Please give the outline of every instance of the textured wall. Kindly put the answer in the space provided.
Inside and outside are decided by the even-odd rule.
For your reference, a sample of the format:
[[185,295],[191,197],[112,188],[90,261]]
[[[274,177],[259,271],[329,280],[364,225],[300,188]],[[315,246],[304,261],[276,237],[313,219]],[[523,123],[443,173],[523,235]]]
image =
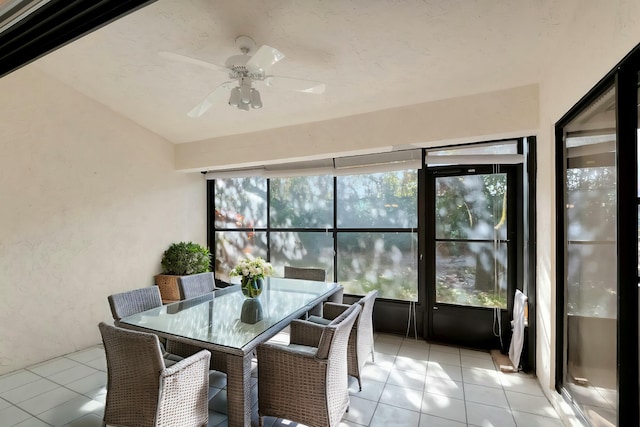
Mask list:
[[153,284],[153,275],[159,272],[161,254],[171,242],[185,239],[206,243],[205,184],[200,174],[187,174],[175,171],[173,145],[30,67],[26,67],[0,80],[0,117],[0,309],[0,374],[98,343],[100,339],[97,327],[98,321],[111,319],[106,297],[112,293]]

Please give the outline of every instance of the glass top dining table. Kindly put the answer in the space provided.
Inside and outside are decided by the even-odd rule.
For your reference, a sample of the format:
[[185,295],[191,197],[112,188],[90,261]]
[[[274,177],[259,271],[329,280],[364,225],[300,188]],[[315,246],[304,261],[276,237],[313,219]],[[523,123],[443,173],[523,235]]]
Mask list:
[[129,326],[141,330],[146,330],[168,338],[182,337],[190,341],[198,341],[205,348],[214,347],[225,347],[226,351],[237,354],[250,352],[257,343],[264,341],[263,335],[273,336],[274,329],[281,330],[293,319],[299,317],[320,301],[325,300],[341,287],[335,283],[270,277],[265,279],[262,294],[256,299],[262,308],[263,319],[253,324],[245,323],[240,320],[242,307],[246,299],[240,290],[214,297],[214,293],[210,293],[194,298],[159,307],[124,318],[120,322],[123,327]]
[[261,295],[256,299],[262,307],[263,319],[252,324],[241,321],[241,311],[246,299],[238,287],[230,292],[212,293],[155,308],[121,319],[119,323],[120,327],[154,333],[167,339],[209,350],[212,355],[212,368],[227,373],[227,406],[229,426],[251,426],[250,370],[253,351],[257,345],[268,340],[282,330],[293,320],[299,318],[315,305],[342,293],[342,286],[336,283],[270,277],[265,279]]

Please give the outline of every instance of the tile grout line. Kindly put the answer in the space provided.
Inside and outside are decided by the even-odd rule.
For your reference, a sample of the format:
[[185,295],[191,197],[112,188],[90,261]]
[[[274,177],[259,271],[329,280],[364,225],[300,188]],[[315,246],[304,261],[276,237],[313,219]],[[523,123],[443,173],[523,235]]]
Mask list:
[[463,397],[465,404],[464,403],[465,409],[465,422],[468,427],[469,425],[469,413],[467,405],[466,388],[466,382],[463,380],[465,379],[464,375],[464,371],[461,365],[461,370],[463,389]]
[[[29,372],[39,377],[55,384],[59,387],[71,391],[79,396],[74,397],[71,399],[61,403],[38,414],[34,414],[20,406],[8,401],[12,406],[17,408],[23,411],[39,421],[40,421],[49,426],[53,425],[48,423],[39,417],[41,414],[49,411],[59,407],[79,397],[84,397],[92,401],[96,400],[92,398],[69,388],[64,385],[52,380],[48,377],[42,375],[29,369],[30,367],[24,368],[24,370]],[[50,359],[50,360],[54,360],[59,358],[63,358],[96,370],[98,372],[105,372],[91,366],[86,363],[77,361],[66,356],[69,354]],[[48,392],[44,392],[31,397],[28,400],[41,396]],[[55,373],[58,374],[74,368],[72,367],[70,368],[64,369]],[[45,361],[34,366],[39,366],[44,364],[49,361]],[[95,359],[91,359],[89,362],[100,359],[100,357],[96,357]],[[18,387],[21,387],[27,385],[38,380],[30,382]],[[88,376],[88,375],[78,379],[79,380]],[[23,403],[22,401],[17,403]]]
[[511,414],[514,424],[517,427],[518,425],[517,421],[515,418],[514,411],[512,407],[511,406],[511,402],[510,402],[506,393],[506,390],[504,389],[504,385],[502,381],[502,378],[500,378],[501,388],[502,386],[502,391],[504,395],[508,405],[510,414]]
[[431,349],[431,345],[428,345],[426,358],[426,368],[425,370],[423,384],[421,396],[421,404],[419,412],[418,425],[420,425],[420,421],[421,421],[424,414],[422,411],[422,408],[424,404],[424,396],[426,392],[427,376],[428,371],[429,367],[429,360]]

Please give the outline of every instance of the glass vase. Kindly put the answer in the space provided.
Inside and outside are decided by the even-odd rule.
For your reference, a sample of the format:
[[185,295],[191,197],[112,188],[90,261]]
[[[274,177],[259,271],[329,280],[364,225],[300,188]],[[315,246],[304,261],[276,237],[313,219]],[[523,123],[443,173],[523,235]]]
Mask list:
[[241,287],[243,295],[247,298],[257,298],[261,294],[263,286],[263,278],[255,278],[243,277],[241,283]]

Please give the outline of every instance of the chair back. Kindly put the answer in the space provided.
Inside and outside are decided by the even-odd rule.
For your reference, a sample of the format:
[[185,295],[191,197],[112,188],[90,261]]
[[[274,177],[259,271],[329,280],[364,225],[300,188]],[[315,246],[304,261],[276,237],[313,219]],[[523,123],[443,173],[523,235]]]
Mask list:
[[319,281],[326,282],[326,270],[319,268],[310,268],[298,267],[284,266],[284,277],[289,278],[306,280]]
[[373,311],[374,305],[378,292],[376,289],[368,293],[357,302],[362,308],[360,315],[354,327],[357,328],[357,349],[358,363],[360,370],[364,365],[368,356],[372,353],[374,341],[373,333],[374,329],[373,324]]
[[201,295],[213,292],[215,288],[214,272],[206,272],[202,273],[178,277],[178,287],[181,300],[193,298]]
[[[334,354],[341,351],[341,347],[344,346],[346,355],[346,348],[351,331],[361,311],[361,306],[358,304],[353,304],[341,314],[333,320],[325,327],[319,342],[316,357],[320,359],[328,359]],[[346,369],[345,376],[346,378]]]
[[347,349],[350,335],[353,327],[361,311],[361,305],[355,303],[324,328],[318,347],[316,357],[320,359],[327,359],[326,378],[326,396],[329,425],[337,426],[345,410],[349,405],[348,378],[348,366]]
[[112,315],[117,324],[122,318],[154,308],[162,306],[162,301],[160,292],[158,286],[153,286],[120,293],[108,296],[108,301],[111,309]]
[[109,425],[151,426],[155,425],[158,408],[158,400],[160,393],[160,374],[165,368],[158,338],[152,334],[128,330],[111,326],[101,321],[99,327],[105,350],[107,365],[107,394],[104,415],[104,422]]
[[[284,269],[284,277],[289,278],[307,280],[322,282],[326,281],[326,273],[324,269],[316,268],[295,267],[285,266]],[[305,316],[309,315],[322,316],[322,302],[311,308]]]

